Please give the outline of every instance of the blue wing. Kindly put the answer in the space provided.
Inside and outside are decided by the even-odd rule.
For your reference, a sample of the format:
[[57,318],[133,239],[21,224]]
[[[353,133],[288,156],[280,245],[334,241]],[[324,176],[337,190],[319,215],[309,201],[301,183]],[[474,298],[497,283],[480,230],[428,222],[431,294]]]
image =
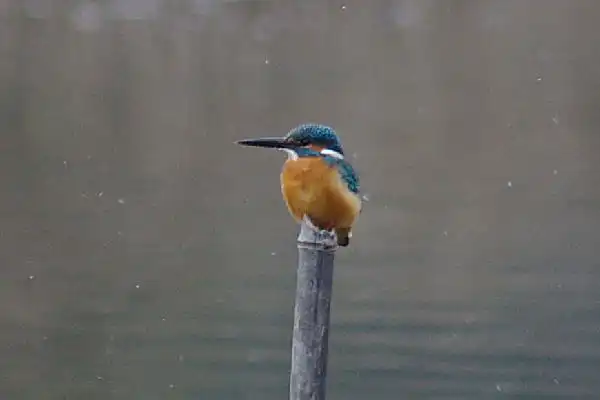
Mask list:
[[360,183],[358,174],[349,162],[344,159],[340,159],[329,155],[324,155],[316,151],[309,148],[300,148],[296,150],[298,157],[320,157],[330,165],[333,167],[337,168],[338,172],[350,191],[356,194],[358,194],[360,190]]
[[342,179],[346,184],[349,190],[354,193],[358,194],[360,190],[360,185],[359,176],[350,163],[342,159],[335,159],[337,168],[340,175]]

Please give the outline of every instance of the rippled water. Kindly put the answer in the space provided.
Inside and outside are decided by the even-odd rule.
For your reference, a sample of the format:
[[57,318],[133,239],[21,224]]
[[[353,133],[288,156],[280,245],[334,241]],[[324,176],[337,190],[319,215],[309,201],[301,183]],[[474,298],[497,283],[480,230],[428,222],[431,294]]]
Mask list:
[[349,249],[338,251],[334,288],[328,391],[329,399],[376,399],[600,398],[600,349],[599,186],[597,95],[599,49],[595,40],[600,6],[588,1],[524,0],[465,2],[400,1],[296,2],[276,1],[127,1],[113,2],[0,1],[0,261],[0,399],[281,399],[287,397],[296,254],[295,228],[280,199],[278,177],[283,155],[233,146],[234,139],[283,133],[300,122],[318,121],[337,128],[369,196]]

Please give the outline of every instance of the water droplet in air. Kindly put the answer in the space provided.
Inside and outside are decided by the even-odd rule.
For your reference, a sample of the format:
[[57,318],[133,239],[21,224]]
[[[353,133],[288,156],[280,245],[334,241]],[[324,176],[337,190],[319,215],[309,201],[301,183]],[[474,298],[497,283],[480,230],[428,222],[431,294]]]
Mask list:
[[536,81],[538,82],[542,81],[542,77],[537,77]]
[[508,181],[507,185],[508,187],[512,187],[512,182],[510,181]]
[[135,287],[137,289],[141,288],[140,287],[140,284],[136,284]]
[[346,5],[343,5],[340,7],[342,11],[346,10],[347,6],[346,8]]
[[265,59],[264,63],[267,65],[270,63],[269,59]]
[[116,201],[120,204],[125,204],[125,200],[122,198],[120,198]]
[[35,276],[33,275],[31,275],[27,278],[30,280],[34,280],[35,278]]
[[271,256],[275,256],[276,254],[276,252],[271,252]]
[[170,384],[169,387],[171,389],[175,388],[175,385],[174,384]]
[[101,192],[98,192],[97,196],[100,197],[104,196],[103,195],[103,191],[99,191]]
[[554,175],[557,175],[558,173],[559,172],[555,169],[553,172]]
[[552,118],[553,123],[557,125],[559,124],[559,121],[558,116],[557,118],[556,116]]

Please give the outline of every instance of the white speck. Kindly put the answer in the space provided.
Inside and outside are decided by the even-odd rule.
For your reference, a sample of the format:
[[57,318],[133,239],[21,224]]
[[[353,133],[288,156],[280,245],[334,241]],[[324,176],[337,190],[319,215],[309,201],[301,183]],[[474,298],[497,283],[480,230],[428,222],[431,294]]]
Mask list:
[[560,382],[557,378],[553,378],[553,380],[552,380],[554,384],[559,385],[560,383]]
[[167,319],[164,317],[160,319],[163,321],[164,323]]
[[496,384],[496,389],[498,392],[502,392],[502,388],[500,384]]
[[101,192],[98,192],[97,196],[100,197],[104,196],[103,195],[103,191],[99,191]]
[[31,275],[27,278],[30,280],[34,280],[35,278],[35,276],[33,275]]
[[174,384],[170,384],[169,387],[170,389],[174,389],[175,387],[175,385]]
[[120,236],[124,235],[123,234],[121,231],[117,231],[117,235]]
[[137,289],[141,288],[140,287],[140,284],[136,284],[135,287]]
[[269,59],[265,59],[264,63],[267,65],[270,63]]
[[559,124],[559,120],[558,117],[555,116],[553,117],[552,118],[553,123],[557,125]]
[[512,182],[510,181],[508,181],[507,185],[509,188],[512,187]]
[[369,196],[365,194],[366,195],[362,195],[362,200],[366,202],[368,202],[370,200]]
[[96,379],[98,380],[102,380],[105,379],[101,376],[96,376]]
[[120,204],[125,204],[125,200],[122,198],[120,198],[116,201]]
[[178,360],[179,362],[183,362],[184,360],[184,356],[182,355],[178,355]]
[[88,197],[86,193],[81,193],[81,197],[85,198],[89,198]]
[[558,174],[558,172],[555,168],[555,170],[553,170],[553,174],[556,175]]
[[542,81],[542,77],[537,77],[536,81],[541,82]]
[[443,234],[444,236],[448,236],[448,232],[446,231],[444,231]]
[[64,159],[63,164],[65,167],[68,167],[68,162],[65,160]]
[[346,5],[342,5],[341,8],[342,11],[346,10],[347,6],[346,8]]
[[271,252],[271,256],[275,256],[276,254],[276,252]]

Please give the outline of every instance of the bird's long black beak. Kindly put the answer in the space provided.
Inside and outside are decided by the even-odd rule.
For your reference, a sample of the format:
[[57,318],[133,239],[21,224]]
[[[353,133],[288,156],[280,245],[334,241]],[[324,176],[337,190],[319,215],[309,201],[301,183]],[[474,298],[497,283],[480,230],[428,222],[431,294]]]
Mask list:
[[278,137],[272,137],[267,138],[247,139],[236,141],[237,144],[245,146],[272,148],[282,149],[283,148],[292,148],[295,146],[284,138]]

